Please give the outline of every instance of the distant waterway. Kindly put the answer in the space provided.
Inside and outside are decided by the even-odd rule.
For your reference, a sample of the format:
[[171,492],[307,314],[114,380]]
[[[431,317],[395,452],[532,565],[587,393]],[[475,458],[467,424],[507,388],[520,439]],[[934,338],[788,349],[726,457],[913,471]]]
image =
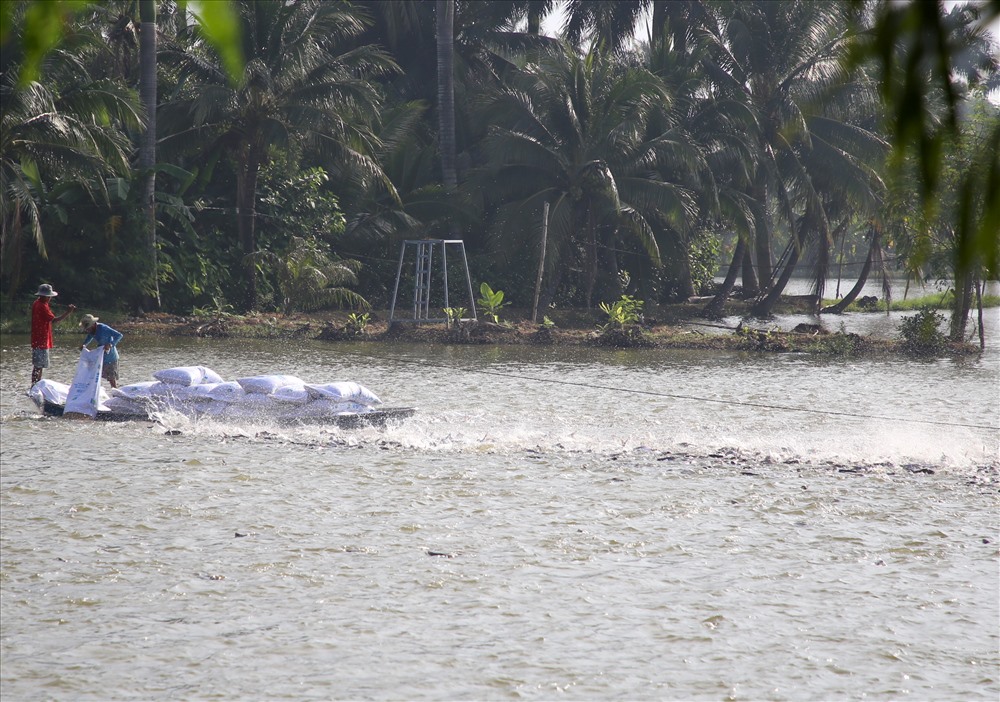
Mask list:
[[[1000,318],[991,310],[986,354],[955,360],[857,359],[672,351],[128,338],[122,344],[122,383],[146,380],[159,368],[202,363],[228,378],[278,371],[317,381],[353,379],[377,392],[388,405],[418,407],[417,415],[399,426],[358,431],[162,417],[156,422],[105,424],[40,419],[26,396],[30,359],[26,336],[0,338],[0,696],[3,700],[402,699],[844,699],[995,700],[1000,694],[1000,509]],[[58,337],[50,378],[69,382],[77,354],[67,337]],[[892,334],[896,314],[845,316],[845,328]]]

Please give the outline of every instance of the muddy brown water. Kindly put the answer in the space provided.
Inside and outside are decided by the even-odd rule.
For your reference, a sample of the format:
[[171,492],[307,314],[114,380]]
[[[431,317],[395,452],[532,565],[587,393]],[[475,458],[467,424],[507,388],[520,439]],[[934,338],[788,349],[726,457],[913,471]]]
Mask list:
[[[1000,694],[998,538],[998,441],[1000,357],[995,343],[981,358],[917,361],[643,351],[256,342],[185,339],[126,339],[122,346],[122,382],[144,380],[161,367],[201,363],[228,377],[285,371],[313,381],[356,379],[390,404],[419,407],[415,418],[380,431],[190,421],[170,414],[149,422],[105,424],[40,419],[23,393],[29,376],[27,338],[5,336],[0,343],[0,562],[0,697],[13,700],[324,699],[996,699]],[[69,382],[75,360],[70,343],[59,338],[49,377]]]

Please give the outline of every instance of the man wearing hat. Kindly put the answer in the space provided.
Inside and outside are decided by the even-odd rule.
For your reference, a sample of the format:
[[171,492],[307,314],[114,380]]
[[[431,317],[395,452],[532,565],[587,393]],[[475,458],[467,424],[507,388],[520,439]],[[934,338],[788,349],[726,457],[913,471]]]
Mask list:
[[32,386],[42,378],[43,369],[49,367],[49,351],[53,346],[53,335],[52,331],[53,323],[57,323],[69,316],[76,309],[75,305],[69,304],[66,312],[56,318],[50,307],[50,299],[58,295],[49,284],[43,284],[38,287],[35,301],[32,306],[31,329],[32,364]]
[[108,381],[112,388],[118,388],[118,375],[119,355],[117,349],[117,345],[123,337],[122,333],[105,324],[97,322],[99,318],[90,314],[85,314],[81,320],[80,326],[88,333],[80,349],[86,349],[88,344],[93,341],[98,345],[104,347],[104,351],[102,371],[102,377]]

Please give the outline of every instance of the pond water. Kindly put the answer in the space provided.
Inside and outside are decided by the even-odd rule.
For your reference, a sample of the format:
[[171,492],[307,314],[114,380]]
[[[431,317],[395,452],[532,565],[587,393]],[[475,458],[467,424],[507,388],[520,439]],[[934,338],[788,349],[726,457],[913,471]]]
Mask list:
[[[893,302],[908,299],[915,299],[942,294],[954,288],[954,281],[945,279],[928,281],[910,280],[903,278],[890,278],[888,282]],[[814,293],[814,285],[807,268],[801,267],[796,271],[800,275],[789,280],[783,292],[787,295],[808,295]],[[824,297],[828,299],[839,299],[847,294],[857,282],[856,278],[845,277],[840,279],[832,277],[825,281]],[[884,299],[883,284],[880,276],[875,275],[868,278],[859,296],[874,296],[880,299]],[[1000,281],[986,281],[981,294],[988,295],[1000,295]],[[716,277],[715,282],[721,284],[725,277]]]
[[[372,388],[390,405],[416,406],[418,414],[398,427],[360,431],[187,420],[180,417],[117,425],[40,419],[25,395],[30,355],[25,337],[0,339],[1,682],[4,701],[147,699],[888,699],[995,700],[1000,694],[1000,577],[998,571],[1000,460],[1000,317],[991,310],[987,353],[959,360],[819,359],[805,356],[513,347],[466,347],[126,338],[121,347],[123,383],[147,380],[155,370],[176,365],[207,364],[226,378],[280,371],[316,381],[352,379]],[[70,337],[58,337],[50,378],[69,382],[76,361]],[[853,315],[844,324],[891,332],[899,316]]]

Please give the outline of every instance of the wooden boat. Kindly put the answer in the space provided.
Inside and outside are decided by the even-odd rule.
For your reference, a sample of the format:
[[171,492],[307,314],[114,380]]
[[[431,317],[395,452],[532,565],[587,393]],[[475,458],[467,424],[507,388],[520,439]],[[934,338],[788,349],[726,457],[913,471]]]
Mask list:
[[[289,425],[302,424],[315,425],[319,424],[336,426],[343,429],[356,429],[370,427],[383,428],[391,424],[398,423],[414,415],[417,409],[409,407],[387,407],[383,408],[371,408],[364,411],[312,416],[289,416],[275,415],[273,419],[282,424]],[[153,418],[147,413],[136,413],[111,410],[100,410],[92,420],[110,422],[148,421]],[[40,408],[44,416],[52,417],[64,417],[64,406],[45,399]],[[90,420],[92,418],[82,415],[74,416]]]

